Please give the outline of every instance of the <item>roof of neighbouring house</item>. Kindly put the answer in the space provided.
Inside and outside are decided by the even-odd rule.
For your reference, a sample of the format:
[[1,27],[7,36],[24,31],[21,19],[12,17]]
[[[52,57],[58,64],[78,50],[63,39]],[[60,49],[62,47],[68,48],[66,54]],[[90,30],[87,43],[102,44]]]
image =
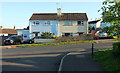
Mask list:
[[17,34],[17,30],[15,29],[0,29],[0,34]]
[[62,13],[62,15],[60,16],[57,15],[57,13],[35,13],[31,16],[30,20],[88,20],[87,14],[85,13]]
[[88,24],[93,24],[98,22],[99,21],[101,20],[95,20],[93,21],[89,21]]

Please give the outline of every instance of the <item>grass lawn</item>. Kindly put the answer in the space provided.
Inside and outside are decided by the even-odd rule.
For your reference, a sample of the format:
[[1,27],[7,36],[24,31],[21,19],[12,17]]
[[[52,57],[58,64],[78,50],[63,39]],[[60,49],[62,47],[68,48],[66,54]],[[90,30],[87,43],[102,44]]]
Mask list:
[[24,45],[19,45],[16,47],[27,47],[38,46],[42,46],[55,45],[61,45],[72,44],[85,43],[96,43],[96,41],[75,41],[73,42],[66,42],[54,43],[49,43],[37,44]]
[[95,61],[97,61],[100,66],[105,70],[103,71],[107,71],[109,73],[120,73],[120,57],[119,60],[117,56],[116,58],[112,53],[112,49],[108,49],[104,50],[99,50],[98,52],[94,53],[94,57],[93,57]]

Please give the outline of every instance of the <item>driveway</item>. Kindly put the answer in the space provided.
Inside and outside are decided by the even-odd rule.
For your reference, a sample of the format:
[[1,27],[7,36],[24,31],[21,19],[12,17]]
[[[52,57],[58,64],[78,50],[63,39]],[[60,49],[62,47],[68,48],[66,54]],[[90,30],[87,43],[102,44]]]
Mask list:
[[[3,58],[2,63],[3,63],[2,67],[3,71],[58,71],[59,64],[62,57],[68,53],[72,52],[89,51],[90,53],[91,49],[91,43],[86,43],[82,44],[77,44],[69,45],[53,46],[46,46],[34,47],[18,48],[3,49],[2,52],[2,56]],[[95,51],[99,49],[105,49],[112,48],[112,41],[110,42],[102,42],[94,44],[94,47]]]

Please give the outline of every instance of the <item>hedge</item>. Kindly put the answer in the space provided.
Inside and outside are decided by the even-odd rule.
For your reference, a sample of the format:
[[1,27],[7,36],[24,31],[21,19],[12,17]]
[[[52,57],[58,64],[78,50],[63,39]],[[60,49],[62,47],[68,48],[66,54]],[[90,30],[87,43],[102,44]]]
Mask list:
[[116,56],[120,56],[120,42],[117,42],[113,43],[113,54]]

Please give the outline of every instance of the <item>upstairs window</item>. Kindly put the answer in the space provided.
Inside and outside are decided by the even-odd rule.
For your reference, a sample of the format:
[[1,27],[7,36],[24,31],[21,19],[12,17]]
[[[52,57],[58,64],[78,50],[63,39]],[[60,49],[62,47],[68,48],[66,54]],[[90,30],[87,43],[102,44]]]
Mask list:
[[39,25],[39,21],[35,21],[34,20],[33,25]]
[[84,26],[84,21],[78,21],[78,25],[80,26]]
[[39,24],[39,21],[36,21],[36,25]]
[[45,24],[46,25],[51,25],[51,22],[50,21],[46,21]]
[[64,21],[64,25],[72,25],[72,21]]

